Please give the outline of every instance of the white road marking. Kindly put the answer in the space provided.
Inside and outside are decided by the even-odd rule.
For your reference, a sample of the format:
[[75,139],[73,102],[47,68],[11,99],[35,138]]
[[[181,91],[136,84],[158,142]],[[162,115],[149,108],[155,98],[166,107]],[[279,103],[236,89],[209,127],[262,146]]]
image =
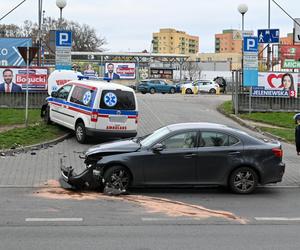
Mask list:
[[83,218],[26,218],[25,221],[28,222],[82,222],[83,220]]
[[254,216],[255,220],[260,221],[300,221],[300,217],[293,217],[295,218],[291,217],[255,217]]

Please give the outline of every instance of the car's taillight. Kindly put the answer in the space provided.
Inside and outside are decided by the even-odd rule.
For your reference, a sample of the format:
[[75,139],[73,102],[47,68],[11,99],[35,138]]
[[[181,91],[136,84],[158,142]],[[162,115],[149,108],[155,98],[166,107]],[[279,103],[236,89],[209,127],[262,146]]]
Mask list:
[[96,112],[92,112],[91,117],[91,122],[97,122],[98,120],[98,113]]
[[283,150],[279,148],[273,148],[272,151],[276,157],[282,158],[283,156]]

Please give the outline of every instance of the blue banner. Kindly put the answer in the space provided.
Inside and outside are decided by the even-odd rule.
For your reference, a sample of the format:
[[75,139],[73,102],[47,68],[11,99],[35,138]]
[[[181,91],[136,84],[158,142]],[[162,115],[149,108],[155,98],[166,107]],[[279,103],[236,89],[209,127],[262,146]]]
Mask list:
[[281,90],[265,89],[265,87],[252,87],[252,94],[251,92],[252,97],[288,97],[286,98],[290,97],[289,91],[282,89]]
[[18,47],[27,47],[27,46],[31,47],[32,45],[32,39],[30,38],[0,38],[0,66],[25,66],[26,64],[18,50]]

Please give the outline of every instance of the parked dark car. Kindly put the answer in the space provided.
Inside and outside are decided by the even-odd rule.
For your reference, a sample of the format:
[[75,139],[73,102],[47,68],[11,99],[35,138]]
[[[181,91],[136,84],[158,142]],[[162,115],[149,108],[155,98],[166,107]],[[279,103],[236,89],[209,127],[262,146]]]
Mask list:
[[75,187],[81,187],[89,183],[88,186],[104,186],[126,191],[131,186],[187,186],[212,185],[229,186],[232,191],[236,193],[245,194],[253,192],[258,183],[263,184],[281,182],[285,169],[285,165],[282,161],[283,152],[280,143],[276,141],[266,141],[255,138],[242,131],[223,125],[208,123],[181,123],[167,126],[157,130],[149,136],[103,144],[90,148],[84,156],[87,169],[79,175],[74,174],[72,169],[62,166],[63,181]]
[[155,79],[150,79],[148,80],[144,80],[139,83],[137,89],[140,92],[144,94],[149,93],[153,94],[156,93],[164,93],[162,94],[169,93],[174,94],[176,91],[176,86],[172,84],[170,84],[163,80]]

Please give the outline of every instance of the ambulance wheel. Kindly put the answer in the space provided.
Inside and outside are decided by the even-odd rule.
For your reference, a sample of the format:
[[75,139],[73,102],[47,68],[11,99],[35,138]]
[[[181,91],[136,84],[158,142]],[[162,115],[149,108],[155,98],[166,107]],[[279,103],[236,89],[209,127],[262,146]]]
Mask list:
[[51,124],[50,113],[50,108],[48,105],[45,110],[43,119],[46,124]]
[[78,122],[75,127],[75,131],[76,139],[79,143],[83,143],[82,144],[86,142],[87,138],[85,125],[81,122]]

